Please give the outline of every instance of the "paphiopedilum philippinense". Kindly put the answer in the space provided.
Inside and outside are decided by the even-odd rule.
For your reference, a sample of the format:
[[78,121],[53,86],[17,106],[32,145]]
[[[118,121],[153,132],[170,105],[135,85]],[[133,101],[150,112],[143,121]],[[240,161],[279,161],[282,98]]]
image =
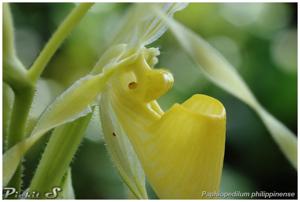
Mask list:
[[[214,98],[204,95],[195,95],[182,104],[174,104],[168,111],[163,112],[156,100],[170,89],[173,83],[173,77],[171,73],[162,69],[154,69],[149,64],[153,65],[153,61],[157,61],[156,57],[159,53],[158,49],[141,48],[131,63],[127,64],[114,74],[102,95],[100,105],[101,118],[107,144],[114,160],[118,165],[123,163],[119,161],[127,150],[120,147],[123,138],[128,137],[146,175],[159,198],[202,198],[202,192],[218,192],[223,163],[225,140],[226,119],[225,110],[222,104]],[[122,166],[116,166],[120,169],[120,173],[124,173]],[[129,187],[135,186],[129,182]]]
[[[158,60],[159,50],[155,48],[146,48],[146,46],[154,41],[162,35],[166,29],[158,17],[152,13],[141,20],[136,15],[144,16],[144,5],[138,5],[128,20],[124,29],[128,34],[115,40],[118,45],[112,45],[100,59],[91,72],[77,81],[56,99],[41,115],[29,137],[15,145],[4,154],[4,187],[10,181],[20,161],[27,151],[49,130],[66,123],[71,122],[92,112],[90,106],[100,105],[100,115],[107,147],[120,174],[133,195],[137,198],[148,198],[145,183],[145,175],[155,191],[160,198],[205,198],[204,192],[217,192],[219,188],[223,163],[225,141],[226,119],[225,110],[222,104],[215,99],[205,95],[195,95],[182,104],[175,104],[164,113],[155,99],[165,94],[173,85],[173,75],[165,69],[153,69]],[[46,157],[45,163],[38,167],[36,177],[31,184],[30,189],[37,188],[48,182],[47,166],[51,166]],[[161,4],[160,9],[170,17],[175,12],[183,8],[182,4]],[[60,169],[62,176],[69,163]],[[137,24],[129,19],[137,19]],[[72,153],[68,161],[72,160]],[[55,156],[55,151],[50,154]]]

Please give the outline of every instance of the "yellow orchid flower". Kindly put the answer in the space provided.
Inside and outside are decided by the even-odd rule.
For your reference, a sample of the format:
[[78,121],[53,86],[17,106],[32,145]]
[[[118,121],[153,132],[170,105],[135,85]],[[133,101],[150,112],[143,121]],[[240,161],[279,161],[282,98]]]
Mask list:
[[[127,181],[124,172],[128,172],[128,166],[125,165],[122,152],[126,152],[119,144],[127,136],[149,181],[159,198],[173,198],[180,199],[205,198],[204,192],[218,192],[222,170],[225,144],[226,117],[223,105],[215,99],[205,95],[195,95],[182,104],[174,104],[166,113],[161,109],[156,99],[164,94],[172,87],[173,81],[172,74],[165,70],[151,68],[157,61],[158,49],[150,48],[151,49],[141,48],[132,63],[121,68],[112,77],[101,97],[100,108],[102,124],[108,149],[122,176]],[[129,187],[135,186],[133,182]]]
[[[145,183],[146,176],[159,198],[174,198],[179,199],[206,198],[206,193],[213,192],[218,192],[222,171],[225,142],[226,118],[225,110],[222,104],[215,99],[205,95],[195,95],[182,104],[174,104],[166,113],[161,109],[156,99],[163,95],[171,88],[174,81],[171,73],[166,70],[153,68],[158,61],[159,49],[144,47],[156,40],[165,32],[167,28],[156,15],[150,14],[141,19],[135,16],[143,16],[146,4],[134,7],[122,29],[121,36],[115,36],[114,44],[102,57],[90,73],[77,81],[53,101],[43,112],[29,136],[12,147],[3,155],[4,163],[4,187],[10,182],[21,160],[28,150],[48,131],[59,126],[81,128],[77,125],[64,125],[92,113],[91,107],[97,105],[94,101],[99,102],[101,120],[107,147],[120,174],[133,196],[137,198],[148,198]],[[43,156],[45,164],[41,164],[29,188],[33,190],[41,185],[48,188],[49,164],[47,155]],[[184,4],[161,4],[159,8],[170,17],[176,12],[184,8]],[[61,177],[65,172],[74,153],[70,152],[65,165],[60,167]],[[59,128],[57,132],[51,137],[56,138],[51,142],[61,142],[59,130],[65,130]],[[55,156],[56,148],[52,147],[48,155]],[[56,176],[57,181],[62,178]],[[66,147],[66,152],[70,149]]]

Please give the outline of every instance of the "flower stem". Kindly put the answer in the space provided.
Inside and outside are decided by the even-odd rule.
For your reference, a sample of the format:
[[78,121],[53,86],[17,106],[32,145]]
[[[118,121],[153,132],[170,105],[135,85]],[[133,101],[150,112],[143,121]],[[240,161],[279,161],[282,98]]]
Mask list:
[[[26,134],[25,133],[27,119],[32,101],[34,93],[34,89],[30,86],[23,89],[15,90],[13,91],[15,92],[14,101],[11,117],[10,124],[8,132],[7,141],[7,148],[9,148],[13,146],[24,138]],[[13,187],[20,191],[21,188],[21,180],[22,170],[21,166],[20,166],[11,181],[10,180],[9,186]]]
[[[8,2],[3,5],[3,79],[12,89],[14,93],[14,101],[10,117],[10,121],[6,120],[7,125],[4,125],[5,129],[4,130],[7,134],[4,146],[4,150],[11,147],[23,139],[25,135],[26,123],[29,111],[32,101],[34,93],[33,87],[30,81],[26,78],[27,71],[18,59],[17,59],[14,42],[14,32],[13,19]],[[17,192],[21,190],[21,184],[22,166],[19,166],[15,174],[9,184],[9,186],[16,188]],[[3,110],[9,110],[8,108]],[[6,117],[2,117],[5,119]]]
[[[6,19],[4,28],[6,29],[6,37],[10,37],[5,46],[5,62],[4,74],[9,84],[13,89],[15,97],[11,117],[8,133],[6,147],[9,148],[24,139],[27,119],[34,95],[34,93],[36,86],[36,82],[39,78],[45,67],[58,48],[64,40],[80,21],[84,16],[93,3],[82,3],[71,12],[53,35],[31,67],[29,71],[24,68],[18,68],[20,67],[19,63],[9,63],[7,58],[16,58],[14,48],[12,35],[13,31],[12,21],[10,11],[8,5],[4,5],[5,17]],[[22,167],[20,166],[11,180],[9,186],[13,187],[20,191],[22,182],[21,178],[22,174]]]
[[3,3],[3,54],[4,58],[8,56],[11,56],[15,54],[14,43],[14,37],[13,22],[9,4],[7,3]]
[[59,27],[48,42],[38,57],[33,64],[28,73],[28,75],[33,81],[37,81],[46,66],[49,61],[61,44],[70,33],[85,15],[86,13],[93,4],[94,3],[82,3],[74,9]]

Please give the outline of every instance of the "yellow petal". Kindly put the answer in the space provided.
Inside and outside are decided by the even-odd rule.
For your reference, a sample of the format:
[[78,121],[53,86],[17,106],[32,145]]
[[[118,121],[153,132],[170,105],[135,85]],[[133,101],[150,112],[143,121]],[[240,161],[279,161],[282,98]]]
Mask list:
[[218,101],[210,97],[203,95],[195,95],[181,105],[176,104],[168,111],[164,114],[160,120],[151,125],[150,131],[153,131],[151,141],[144,146],[144,156],[141,160],[148,178],[153,187],[160,198],[201,198],[205,197],[204,192],[218,192],[219,188],[223,164],[226,125],[225,116],[225,110],[222,104]]
[[[160,198],[204,198],[203,192],[217,192],[219,187],[223,163],[225,141],[226,119],[225,110],[222,104],[213,98],[203,95],[196,95],[181,105],[175,104],[170,110],[165,113],[161,110],[155,99],[164,94],[172,86],[173,78],[171,74],[164,70],[154,70],[149,67],[142,54],[135,63],[125,68],[113,77],[111,84],[104,94],[102,99],[107,99],[115,115],[114,123],[117,123],[119,128],[127,135],[133,147],[149,181]],[[104,108],[101,110],[108,110]]]

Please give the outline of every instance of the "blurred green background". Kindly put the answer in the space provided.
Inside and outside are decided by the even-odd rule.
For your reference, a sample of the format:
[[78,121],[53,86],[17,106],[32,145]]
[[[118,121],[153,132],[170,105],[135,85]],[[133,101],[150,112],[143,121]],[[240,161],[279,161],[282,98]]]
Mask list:
[[[189,5],[186,9],[176,14],[175,18],[205,38],[232,63],[265,108],[297,134],[297,3],[195,3]],[[221,191],[228,192],[238,191],[243,192],[261,191],[272,192],[297,192],[297,173],[283,156],[258,117],[250,108],[235,98],[214,85],[197,69],[195,65],[179,46],[171,33],[167,32],[164,36],[152,45],[160,48],[161,52],[160,61],[157,67],[167,68],[173,73],[175,80],[174,88],[158,101],[166,111],[175,101],[180,103],[196,93],[203,93],[217,98],[223,102],[227,111],[227,132],[226,149]],[[34,102],[32,116],[41,111],[60,92],[89,71],[109,45],[112,34],[116,31],[119,23],[130,4],[113,3],[107,4],[97,3],[57,52],[44,72],[40,87],[41,99]],[[72,163],[73,184],[77,199],[119,199],[127,197],[127,193],[115,169],[110,160],[104,144],[99,125],[99,119],[95,116],[88,128],[87,133]],[[17,51],[20,58],[28,68],[62,20],[75,5],[70,3],[13,3],[11,7],[14,19]],[[24,188],[29,182],[48,137],[33,148],[27,156]]]

